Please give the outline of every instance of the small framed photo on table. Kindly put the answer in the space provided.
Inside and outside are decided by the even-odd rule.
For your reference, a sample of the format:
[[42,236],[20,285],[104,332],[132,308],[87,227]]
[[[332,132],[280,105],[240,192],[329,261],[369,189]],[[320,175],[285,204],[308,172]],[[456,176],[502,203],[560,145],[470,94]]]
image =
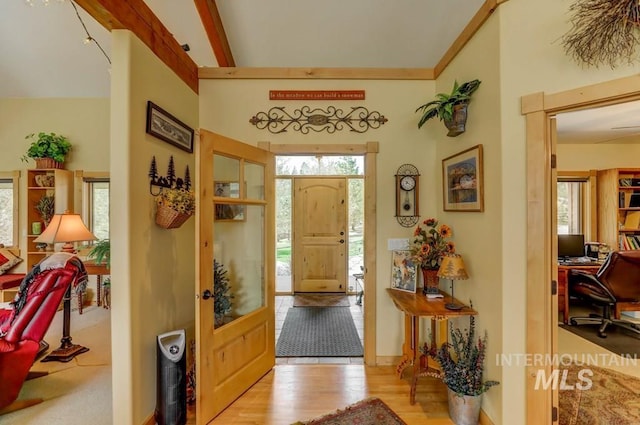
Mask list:
[[392,254],[391,281],[391,288],[415,293],[417,285],[417,266],[412,257],[410,251],[406,250],[394,250]]

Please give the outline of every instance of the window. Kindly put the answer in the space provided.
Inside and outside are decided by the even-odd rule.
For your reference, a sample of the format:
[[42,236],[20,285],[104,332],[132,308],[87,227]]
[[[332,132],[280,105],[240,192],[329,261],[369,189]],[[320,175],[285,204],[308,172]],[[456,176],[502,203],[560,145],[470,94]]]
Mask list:
[[84,222],[98,240],[109,239],[109,222],[110,200],[109,196],[110,188],[110,183],[108,173],[94,173],[78,171],[75,175],[81,178],[82,184],[82,198],[83,202],[82,209]]
[[588,233],[589,229],[585,227],[586,219],[586,212],[590,210],[587,206],[588,196],[586,189],[587,185],[585,180],[564,178],[557,181],[557,234],[579,234]]
[[19,172],[0,172],[0,243],[8,247],[16,247],[18,240],[18,184]]

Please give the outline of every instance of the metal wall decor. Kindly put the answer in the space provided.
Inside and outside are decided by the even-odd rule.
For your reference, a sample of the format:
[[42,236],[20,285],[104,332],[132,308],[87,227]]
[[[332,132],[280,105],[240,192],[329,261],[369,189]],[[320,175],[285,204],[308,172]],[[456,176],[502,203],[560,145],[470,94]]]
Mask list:
[[304,106],[294,110],[293,114],[289,114],[284,107],[273,107],[267,112],[259,112],[248,121],[261,130],[265,129],[274,134],[287,132],[289,128],[307,135],[312,130],[316,132],[326,131],[331,134],[344,129],[354,132],[363,133],[370,129],[377,129],[389,120],[377,111],[370,111],[364,107],[351,107],[351,110],[345,113],[342,109],[330,106],[325,109]]
[[[185,170],[184,179],[175,176],[175,169],[173,156],[170,157],[166,176],[158,176],[157,169],[156,159],[153,155],[148,175],[150,179],[150,194],[154,196],[159,195],[163,188],[174,189],[180,189],[184,188],[185,190],[189,191],[191,187],[191,181],[189,168],[188,164]],[[157,192],[154,193],[153,188],[154,186],[158,188]]]

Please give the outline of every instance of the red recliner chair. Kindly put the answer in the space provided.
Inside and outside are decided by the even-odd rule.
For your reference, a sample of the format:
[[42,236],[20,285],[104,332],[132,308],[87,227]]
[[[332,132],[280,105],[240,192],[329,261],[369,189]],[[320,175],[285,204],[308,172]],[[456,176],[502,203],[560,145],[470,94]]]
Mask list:
[[16,401],[19,393],[40,348],[40,343],[48,329],[70,285],[86,284],[86,274],[82,262],[72,254],[57,253],[39,263],[26,275],[21,284],[19,293],[11,304],[12,309],[0,309],[0,415],[39,403],[43,399]]

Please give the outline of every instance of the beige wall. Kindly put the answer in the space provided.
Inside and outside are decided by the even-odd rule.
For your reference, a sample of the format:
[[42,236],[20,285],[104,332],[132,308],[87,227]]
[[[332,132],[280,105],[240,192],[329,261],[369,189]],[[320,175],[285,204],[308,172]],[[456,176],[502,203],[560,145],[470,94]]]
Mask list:
[[176,176],[184,176],[185,165],[189,165],[192,178],[195,174],[195,156],[179,149],[145,133],[147,99],[151,100],[193,128],[198,128],[198,96],[128,31],[118,30],[112,32],[111,147],[111,208],[112,280],[119,284],[112,286],[112,308],[113,424],[141,424],[155,409],[156,381],[156,335],[187,326],[192,328],[195,311],[194,293],[195,283],[195,219],[191,218],[179,229],[163,229],[154,224],[155,204],[149,192],[149,180],[147,176],[151,159],[155,154],[159,173],[165,175],[170,155],[174,157]]
[[[401,313],[395,309],[385,292],[385,288],[389,287],[391,258],[387,248],[387,238],[408,238],[414,229],[401,227],[395,219],[395,175],[398,167],[405,163],[415,164],[421,174],[420,212],[423,218],[435,215],[440,192],[439,179],[439,165],[434,161],[435,142],[429,129],[418,131],[417,126],[418,115],[414,113],[415,108],[429,100],[434,92],[434,81],[352,81],[330,80],[321,81],[277,80],[200,80],[200,124],[202,128],[254,145],[261,141],[266,141],[276,144],[363,144],[370,141],[380,142],[380,152],[378,156],[377,195],[377,246],[376,271],[378,276],[377,299],[377,356],[397,356],[401,353],[402,331]],[[331,105],[347,110],[353,106],[365,106],[371,111],[378,111],[390,120],[378,129],[359,134],[345,130],[330,134],[326,132],[305,134],[291,130],[283,134],[272,134],[265,130],[259,130],[248,121],[257,112],[266,111],[275,106],[284,106],[290,113],[304,105],[321,108]],[[273,89],[290,90],[294,89],[319,90],[362,89],[366,91],[366,100],[358,102],[344,101],[269,101],[268,92]],[[441,127],[434,125],[438,131],[444,131]]]
[[[472,98],[468,112],[467,131],[456,138],[445,137],[445,131],[439,130],[434,167],[440,168],[443,159],[479,144],[483,145],[484,161],[484,212],[443,212],[441,173],[437,176],[437,215],[441,222],[447,223],[453,228],[457,252],[462,255],[469,274],[469,279],[455,282],[455,293],[457,298],[472,305],[478,311],[477,330],[480,336],[486,331],[488,337],[485,379],[494,379],[504,383],[486,392],[483,402],[483,409],[495,424],[500,424],[501,410],[508,393],[512,393],[514,389],[504,384],[505,377],[492,359],[503,350],[503,322],[510,322],[500,307],[504,301],[501,252],[503,229],[502,225],[504,201],[500,190],[504,174],[500,165],[502,160],[501,118],[499,113],[501,89],[500,85],[499,20],[492,16],[463,50],[439,77],[437,83],[437,92],[449,92],[455,80],[460,83],[478,78],[482,83]],[[467,328],[469,323],[467,318],[452,322],[459,327]],[[450,283],[441,281],[441,287],[448,291]],[[505,423],[524,423],[517,421]]]
[[557,163],[559,171],[583,171],[613,168],[631,167],[640,168],[640,144],[597,144],[591,145],[573,144],[557,145]]
[[[0,144],[2,151],[0,158],[0,170],[6,171],[15,170],[22,170],[22,177],[26,176],[25,169],[36,168],[33,159],[26,163],[20,160],[30,146],[30,140],[24,140],[27,134],[42,132],[54,132],[68,137],[72,147],[65,163],[65,168],[71,170],[83,169],[89,171],[109,171],[109,98],[74,98],[70,99],[52,98],[36,98],[32,99],[12,98],[2,98],[0,102]],[[22,178],[20,183],[19,204],[19,244],[23,252],[26,245],[26,178]],[[25,261],[14,270],[23,272],[27,269]],[[26,254],[21,253],[24,259]]]

